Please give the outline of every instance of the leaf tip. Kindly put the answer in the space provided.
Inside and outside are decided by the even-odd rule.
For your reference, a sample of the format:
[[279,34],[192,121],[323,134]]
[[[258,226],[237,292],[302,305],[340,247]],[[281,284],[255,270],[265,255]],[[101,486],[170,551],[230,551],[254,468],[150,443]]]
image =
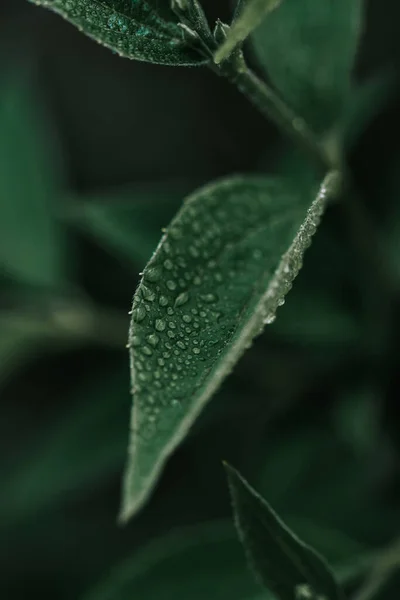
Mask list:
[[239,473],[231,464],[224,460],[223,459],[222,463],[225,470],[232,499],[234,499],[235,493],[235,489],[238,482],[243,484],[245,483],[243,479]]

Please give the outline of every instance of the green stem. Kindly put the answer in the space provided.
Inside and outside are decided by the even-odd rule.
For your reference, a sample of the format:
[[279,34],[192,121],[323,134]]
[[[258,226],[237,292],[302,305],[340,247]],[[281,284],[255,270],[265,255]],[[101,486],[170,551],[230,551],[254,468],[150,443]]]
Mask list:
[[309,127],[305,120],[294,113],[290,107],[262,80],[246,65],[242,51],[238,51],[218,67],[210,65],[212,69],[224,76],[240,90],[248,99],[265,117],[273,122],[299,145],[304,148],[307,152],[312,157],[323,173],[338,167],[332,160],[323,144],[321,144]]
[[[242,51],[238,50],[220,65],[210,64],[211,69],[223,76],[233,83],[266,118],[272,121],[295,142],[297,146],[304,148],[324,175],[330,171],[338,171],[344,173],[346,194],[343,204],[348,221],[352,229],[352,239],[357,252],[375,275],[382,289],[387,291],[389,297],[393,288],[392,280],[385,267],[379,242],[375,229],[362,203],[360,203],[351,178],[337,155],[337,149],[335,145],[325,143],[319,140],[303,118],[299,117],[265,82],[258,78],[246,64]],[[330,197],[331,201],[337,200],[338,196]]]

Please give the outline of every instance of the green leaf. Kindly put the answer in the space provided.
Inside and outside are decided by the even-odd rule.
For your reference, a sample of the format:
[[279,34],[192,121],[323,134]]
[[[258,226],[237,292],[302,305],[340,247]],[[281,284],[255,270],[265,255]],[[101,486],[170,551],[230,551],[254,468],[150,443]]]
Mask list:
[[186,435],[193,422],[256,335],[262,331],[264,325],[273,322],[277,307],[281,304],[302,264],[302,257],[318,225],[327,197],[340,182],[334,172],[324,182],[319,193],[313,203],[314,185],[304,191],[294,181],[264,177],[234,177],[214,183],[196,192],[186,200],[183,207],[171,224],[146,268],[133,302],[130,344],[132,381],[135,400],[132,415],[132,433],[123,494],[122,520],[127,520],[145,501],[160,474],[166,460]]
[[155,10],[144,0],[33,0],[38,4],[53,10],[79,28],[86,34],[98,42],[116,52],[121,56],[136,60],[159,64],[181,66],[197,65],[203,63],[204,59],[187,45],[183,37],[183,31],[176,23],[167,21],[161,18]]
[[47,286],[56,286],[64,279],[64,263],[62,233],[56,220],[55,197],[62,184],[57,148],[52,142],[52,131],[45,119],[40,104],[40,100],[36,98],[26,73],[7,76],[0,84],[0,267],[9,275],[23,283]]
[[230,29],[228,32],[226,40],[216,53],[214,58],[216,65],[229,57],[236,47],[243,43],[243,42],[254,29],[258,27],[267,14],[277,8],[282,0],[244,0],[239,3],[236,9],[234,20]]
[[342,354],[347,350],[354,352],[358,349],[362,338],[362,328],[352,314],[331,295],[312,285],[306,286],[311,282],[302,280],[298,282],[294,291],[292,301],[282,309],[281,317],[274,327],[273,334],[286,341],[300,345],[308,349],[314,348],[327,351],[336,349]]
[[68,219],[76,226],[95,238],[106,248],[119,258],[123,258],[135,263],[146,264],[159,241],[161,229],[167,225],[177,210],[186,194],[193,188],[192,184],[164,182],[158,186],[154,184],[131,187],[121,190],[111,191],[82,198],[66,198],[65,205]]
[[339,600],[343,597],[333,575],[320,555],[294,535],[262,497],[229,465],[225,465],[232,498],[238,532],[247,554],[250,564],[263,584],[281,600],[300,600],[304,598],[335,600]]
[[267,72],[272,82],[282,94],[286,102],[317,131],[327,130],[342,114],[349,100],[350,92],[350,77],[356,51],[361,23],[362,0],[285,0],[269,16],[255,32],[253,37],[255,50],[262,65]]
[[85,596],[85,600],[125,600],[129,598],[142,598],[148,600],[158,600],[162,598],[200,600],[250,600],[256,597],[259,589],[247,569],[240,545],[237,540],[234,529],[230,524],[217,522],[195,526],[182,531],[171,534],[152,543],[146,548],[117,568],[89,594]]
[[344,140],[344,145],[348,154],[352,150],[364,132],[371,123],[384,109],[393,95],[395,78],[392,72],[388,70],[372,77],[363,83],[353,88],[349,102],[343,113],[342,117],[337,124],[339,137]]
[[89,381],[78,391],[74,390],[73,401],[77,404],[70,412],[62,416],[59,423],[49,431],[41,432],[36,442],[31,442],[29,451],[21,464],[14,465],[9,476],[2,481],[2,491],[0,507],[3,517],[6,521],[13,522],[46,508],[68,495],[92,483],[116,470],[122,462],[126,446],[124,427],[129,410],[128,373],[125,369],[120,369],[116,372],[107,372],[102,376]]
[[[257,457],[255,475],[256,487],[262,495],[267,495],[270,502],[279,513],[292,524],[291,518],[309,521],[336,531],[341,532],[367,547],[385,540],[385,536],[390,536],[394,523],[398,523],[398,515],[384,503],[383,499],[373,493],[371,482],[371,456],[357,452],[338,435],[332,425],[331,415],[327,415],[327,423],[316,421],[314,425],[298,426],[280,429],[273,434],[269,434],[256,448],[254,453]],[[328,546],[334,543],[334,538],[330,536],[320,544],[300,530],[305,540],[311,543],[331,561],[346,560],[351,557],[328,550]]]
[[333,417],[337,432],[338,437],[351,446],[356,455],[371,457],[377,455],[379,447],[383,448],[382,431],[381,396],[382,392],[374,388],[373,382],[368,382],[369,386],[365,383],[357,388],[346,392],[342,398],[335,404],[334,409]]

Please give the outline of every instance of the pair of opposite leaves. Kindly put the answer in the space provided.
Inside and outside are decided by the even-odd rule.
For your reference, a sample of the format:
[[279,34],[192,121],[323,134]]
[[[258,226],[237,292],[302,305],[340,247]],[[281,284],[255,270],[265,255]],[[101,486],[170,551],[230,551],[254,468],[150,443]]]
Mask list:
[[[182,440],[206,403],[265,324],[271,323],[302,264],[302,257],[318,225],[327,198],[340,184],[338,173],[331,174],[318,186],[313,169],[285,174],[284,178],[260,176],[233,177],[208,185],[188,198],[166,232],[146,268],[134,298],[129,339],[134,399],[131,440],[124,489],[122,521],[132,516],[146,501],[168,457]],[[276,11],[272,12],[255,34],[254,41],[258,54],[276,86],[303,117],[310,115],[311,124],[317,132],[329,128],[340,115],[349,95],[350,72],[357,43],[361,0],[283,0]],[[148,3],[138,0],[38,0],[41,4],[59,13],[92,37],[123,56],[165,64],[192,65],[204,62],[184,41],[181,28],[176,22],[164,20]],[[239,3],[243,11],[236,25],[252,10],[254,25],[264,11],[259,0]],[[272,3],[265,0],[264,7]]]

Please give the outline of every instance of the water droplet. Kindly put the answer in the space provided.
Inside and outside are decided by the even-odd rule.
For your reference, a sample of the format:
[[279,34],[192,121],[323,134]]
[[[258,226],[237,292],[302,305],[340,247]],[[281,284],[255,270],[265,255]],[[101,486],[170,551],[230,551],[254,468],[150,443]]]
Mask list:
[[133,309],[132,314],[133,320],[138,323],[142,321],[146,316],[147,312],[144,306],[140,305]]
[[142,349],[143,354],[145,354],[147,356],[152,356],[153,352],[153,351],[150,347],[146,346],[145,345]]
[[171,339],[175,338],[176,334],[172,331],[170,329],[167,333],[168,337]]
[[179,341],[177,342],[177,346],[183,350],[187,349],[186,348],[186,345],[183,343],[185,342]]
[[153,302],[156,296],[156,295],[153,290],[143,284],[142,284],[140,288],[141,293],[143,298],[148,301],[151,302]]
[[269,315],[264,319],[264,323],[265,325],[269,325],[271,324],[276,320],[276,316],[274,315]]
[[165,269],[170,271],[171,270],[174,268],[173,262],[169,259],[166,259],[163,264]]
[[150,334],[147,339],[148,339],[148,342],[154,347],[156,347],[158,345],[159,341],[159,337],[155,334]]
[[169,235],[174,239],[178,239],[182,237],[182,234],[179,228],[175,227],[171,227],[168,231]]
[[176,282],[172,280],[168,280],[166,283],[167,288],[172,291],[174,291],[175,290],[177,286]]
[[194,258],[198,258],[200,255],[200,253],[198,249],[194,246],[190,246],[189,248],[189,252],[192,257]]
[[148,36],[151,32],[152,31],[148,28],[144,26],[140,26],[136,31],[136,35],[141,36]]
[[173,399],[171,402],[171,406],[175,408],[179,408],[181,406],[181,402],[177,399]]
[[201,233],[202,229],[202,224],[198,221],[193,221],[191,225],[192,225],[192,228],[193,232],[197,233],[197,234]]
[[200,286],[202,282],[202,278],[201,280],[200,276],[195,276],[193,280],[193,284],[197,286]]
[[189,298],[189,293],[187,292],[181,292],[177,297],[175,301],[175,307],[181,306],[188,302]]
[[174,315],[174,309],[173,311],[172,307],[169,307],[167,310],[167,314],[171,316]]
[[131,343],[133,347],[137,347],[141,345],[141,340],[139,336],[135,335],[134,335],[131,340]]
[[156,319],[155,324],[155,329],[160,332],[164,331],[166,327],[166,322],[162,319]]
[[190,315],[186,314],[185,313],[182,318],[185,323],[190,323],[192,321],[192,317]]
[[201,351],[200,348],[195,347],[195,349],[194,347],[192,351],[194,352],[193,353],[197,355],[200,354]]
[[217,302],[218,298],[215,294],[209,293],[210,294],[201,295],[200,297],[204,302],[209,303],[213,303]]
[[156,282],[160,280],[162,275],[162,267],[158,266],[153,266],[155,267],[149,267],[144,273],[144,279],[150,282]]
[[159,298],[159,305],[164,307],[168,305],[168,298],[166,296],[162,295]]

